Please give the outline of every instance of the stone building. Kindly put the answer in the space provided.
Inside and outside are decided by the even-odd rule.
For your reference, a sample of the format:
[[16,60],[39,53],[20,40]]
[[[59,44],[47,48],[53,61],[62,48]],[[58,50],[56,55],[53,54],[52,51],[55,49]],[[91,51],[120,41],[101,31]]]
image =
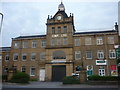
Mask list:
[[17,70],[23,72],[25,72],[29,74],[31,78],[36,78],[40,80],[41,81],[60,81],[65,76],[70,76],[74,74],[75,73],[79,73],[82,68],[86,69],[87,76],[91,75],[110,76],[116,76],[117,74],[116,61],[116,55],[114,45],[119,45],[118,34],[118,26],[116,22],[115,27],[115,29],[101,31],[81,32],[76,32],[74,25],[74,18],[73,14],[67,15],[65,11],[65,8],[62,2],[61,3],[58,7],[58,11],[56,13],[53,17],[49,16],[48,15],[46,26],[47,24],[47,31],[46,35],[39,35],[25,36],[21,36],[14,38],[12,38],[12,43],[11,48],[6,48],[6,50],[2,52],[3,58],[3,74],[7,72],[8,69],[12,67]]

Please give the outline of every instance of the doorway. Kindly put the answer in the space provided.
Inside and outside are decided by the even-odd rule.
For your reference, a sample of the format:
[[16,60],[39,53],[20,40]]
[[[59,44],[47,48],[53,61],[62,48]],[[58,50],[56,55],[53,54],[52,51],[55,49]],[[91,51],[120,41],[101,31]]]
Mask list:
[[66,75],[66,66],[64,65],[56,65],[52,66],[52,81],[62,81],[62,80]]

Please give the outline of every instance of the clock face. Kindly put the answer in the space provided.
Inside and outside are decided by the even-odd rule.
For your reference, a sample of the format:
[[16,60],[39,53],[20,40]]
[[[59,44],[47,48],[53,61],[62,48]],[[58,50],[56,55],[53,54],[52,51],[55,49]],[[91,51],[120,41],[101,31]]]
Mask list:
[[57,20],[61,20],[63,18],[61,16],[57,16]]

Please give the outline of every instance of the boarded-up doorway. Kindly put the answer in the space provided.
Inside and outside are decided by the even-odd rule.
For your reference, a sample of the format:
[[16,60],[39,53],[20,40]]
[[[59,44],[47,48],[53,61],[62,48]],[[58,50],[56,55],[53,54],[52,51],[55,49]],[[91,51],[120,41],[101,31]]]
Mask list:
[[56,65],[52,66],[52,81],[62,81],[62,80],[66,75],[66,66],[64,65]]

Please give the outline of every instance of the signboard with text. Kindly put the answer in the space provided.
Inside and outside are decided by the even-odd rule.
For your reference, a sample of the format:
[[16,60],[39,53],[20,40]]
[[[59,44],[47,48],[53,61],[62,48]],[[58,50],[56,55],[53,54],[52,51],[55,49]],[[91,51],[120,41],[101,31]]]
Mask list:
[[96,60],[96,65],[107,65],[107,60]]

